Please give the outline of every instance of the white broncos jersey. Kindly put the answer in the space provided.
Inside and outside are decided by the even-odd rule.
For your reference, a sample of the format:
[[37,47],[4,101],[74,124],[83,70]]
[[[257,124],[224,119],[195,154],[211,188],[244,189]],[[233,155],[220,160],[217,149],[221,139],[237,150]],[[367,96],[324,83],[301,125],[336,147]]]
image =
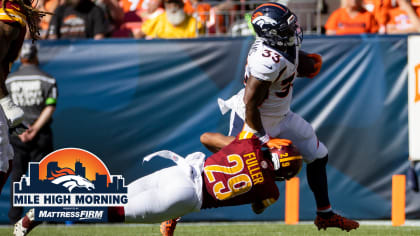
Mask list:
[[290,110],[293,88],[293,82],[297,74],[298,56],[299,47],[295,47],[296,52],[295,56],[291,59],[286,58],[287,55],[283,54],[280,52],[269,46],[265,45],[261,39],[257,39],[252,46],[248,55],[245,76],[245,84],[250,75],[260,80],[272,82],[271,83],[268,96],[264,101],[259,108],[262,116],[267,116],[276,117],[285,115]]

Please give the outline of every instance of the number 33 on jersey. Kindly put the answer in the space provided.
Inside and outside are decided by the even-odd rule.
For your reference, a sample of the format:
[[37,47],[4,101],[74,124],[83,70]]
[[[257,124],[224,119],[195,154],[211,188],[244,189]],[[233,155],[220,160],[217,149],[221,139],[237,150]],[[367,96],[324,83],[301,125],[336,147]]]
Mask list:
[[292,98],[293,82],[296,76],[296,70],[298,63],[298,57],[296,57],[299,51],[298,47],[294,48],[294,52],[290,52],[295,56],[290,56],[264,44],[261,40],[257,39],[250,49],[247,60],[247,64],[245,70],[245,84],[250,76],[252,76],[262,81],[272,82],[270,86],[268,96],[259,109],[264,115],[275,116],[280,116],[286,114],[289,110]]

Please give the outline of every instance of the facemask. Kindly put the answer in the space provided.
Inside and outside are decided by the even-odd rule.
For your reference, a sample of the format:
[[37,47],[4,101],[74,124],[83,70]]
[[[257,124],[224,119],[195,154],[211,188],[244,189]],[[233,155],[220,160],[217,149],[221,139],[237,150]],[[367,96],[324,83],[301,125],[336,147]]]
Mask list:
[[186,16],[184,11],[182,10],[184,9],[179,9],[175,10],[172,10],[166,11],[167,20],[172,24],[176,26],[182,23],[184,20]]

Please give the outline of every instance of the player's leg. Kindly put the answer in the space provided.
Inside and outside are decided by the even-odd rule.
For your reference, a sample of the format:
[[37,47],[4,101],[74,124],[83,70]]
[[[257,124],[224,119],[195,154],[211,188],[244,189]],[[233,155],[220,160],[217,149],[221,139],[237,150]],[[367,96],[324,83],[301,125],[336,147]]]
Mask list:
[[8,163],[7,171],[0,171],[0,195],[2,190],[2,189],[7,181],[9,175],[10,175],[12,168],[12,164],[13,166],[12,160],[9,160]]
[[[10,141],[14,149],[13,168],[11,172],[10,179],[11,183],[15,182],[20,181],[22,175],[26,173],[28,169],[28,164],[30,160],[29,152],[27,150],[28,146],[24,144],[20,141],[18,137],[15,136],[10,138]],[[23,207],[13,207],[13,187],[10,190],[10,208],[8,214],[9,219],[11,224],[15,224],[22,216],[23,211]]]
[[42,223],[41,221],[35,221],[35,213],[33,208],[32,207],[25,215],[25,216],[20,219],[14,226],[14,230],[13,235],[16,236],[23,236],[27,235],[30,231],[38,225]]
[[16,59],[18,55],[23,42],[22,34],[27,32],[23,32],[24,28],[18,25],[12,24],[7,24],[1,21],[0,22],[0,103],[7,118],[10,126],[12,127],[16,126],[22,122],[23,116],[23,111],[13,103],[8,95],[7,89],[5,85],[5,81],[9,72],[9,65]]
[[328,193],[328,185],[326,169],[326,165],[328,161],[328,151],[324,144],[319,141],[311,125],[301,117],[293,112],[289,112],[283,120],[275,126],[268,129],[268,133],[273,136],[280,138],[286,138],[291,140],[301,153],[307,165],[307,178],[308,184],[314,195],[317,207],[317,216],[315,223],[319,228],[338,227],[344,230],[349,230],[357,228],[359,224],[356,222],[345,218],[338,215],[333,212],[330,203]]
[[168,220],[161,223],[160,227],[160,231],[162,235],[163,236],[173,236],[174,234],[175,229],[177,224],[180,219],[180,217],[177,218]]
[[[10,137],[10,141],[14,149],[13,169],[11,173],[10,180],[12,182],[20,181],[21,176],[27,172],[29,162],[38,162],[42,160],[45,156],[53,151],[52,133],[50,128],[46,127],[39,132],[35,139],[28,143],[24,143],[16,136]],[[21,217],[23,212],[23,207],[13,207],[12,203],[13,197],[13,192],[11,188],[11,198],[10,207],[8,215],[11,224],[15,224]]]
[[173,219],[194,211],[197,211],[201,205],[201,196],[198,196],[192,180],[183,169],[178,166],[174,166],[159,171],[145,177],[139,179],[133,182],[128,185],[128,204],[125,208],[125,216],[132,218],[139,222],[152,223],[161,222],[169,219]]
[[2,190],[2,189],[10,173],[12,168],[13,150],[9,140],[9,131],[7,122],[6,118],[3,113],[1,107],[0,110],[0,195]]

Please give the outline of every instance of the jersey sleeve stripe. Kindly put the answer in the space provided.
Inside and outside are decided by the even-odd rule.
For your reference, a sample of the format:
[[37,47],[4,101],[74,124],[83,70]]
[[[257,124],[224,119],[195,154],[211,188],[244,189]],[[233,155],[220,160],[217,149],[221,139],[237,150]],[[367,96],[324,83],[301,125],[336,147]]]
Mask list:
[[281,158],[280,160],[281,164],[283,162],[287,162],[288,161],[302,159],[302,156],[294,156],[286,158]]
[[262,201],[262,202],[265,207],[267,207],[271,205],[277,201],[273,198],[269,198]]
[[242,131],[241,132],[239,135],[239,140],[248,139],[252,138],[252,137],[254,134],[252,132]]
[[27,25],[26,18],[23,14],[17,11],[11,10],[12,9],[7,9],[7,13],[2,9],[0,9],[0,21],[6,21],[17,22],[24,27]]

